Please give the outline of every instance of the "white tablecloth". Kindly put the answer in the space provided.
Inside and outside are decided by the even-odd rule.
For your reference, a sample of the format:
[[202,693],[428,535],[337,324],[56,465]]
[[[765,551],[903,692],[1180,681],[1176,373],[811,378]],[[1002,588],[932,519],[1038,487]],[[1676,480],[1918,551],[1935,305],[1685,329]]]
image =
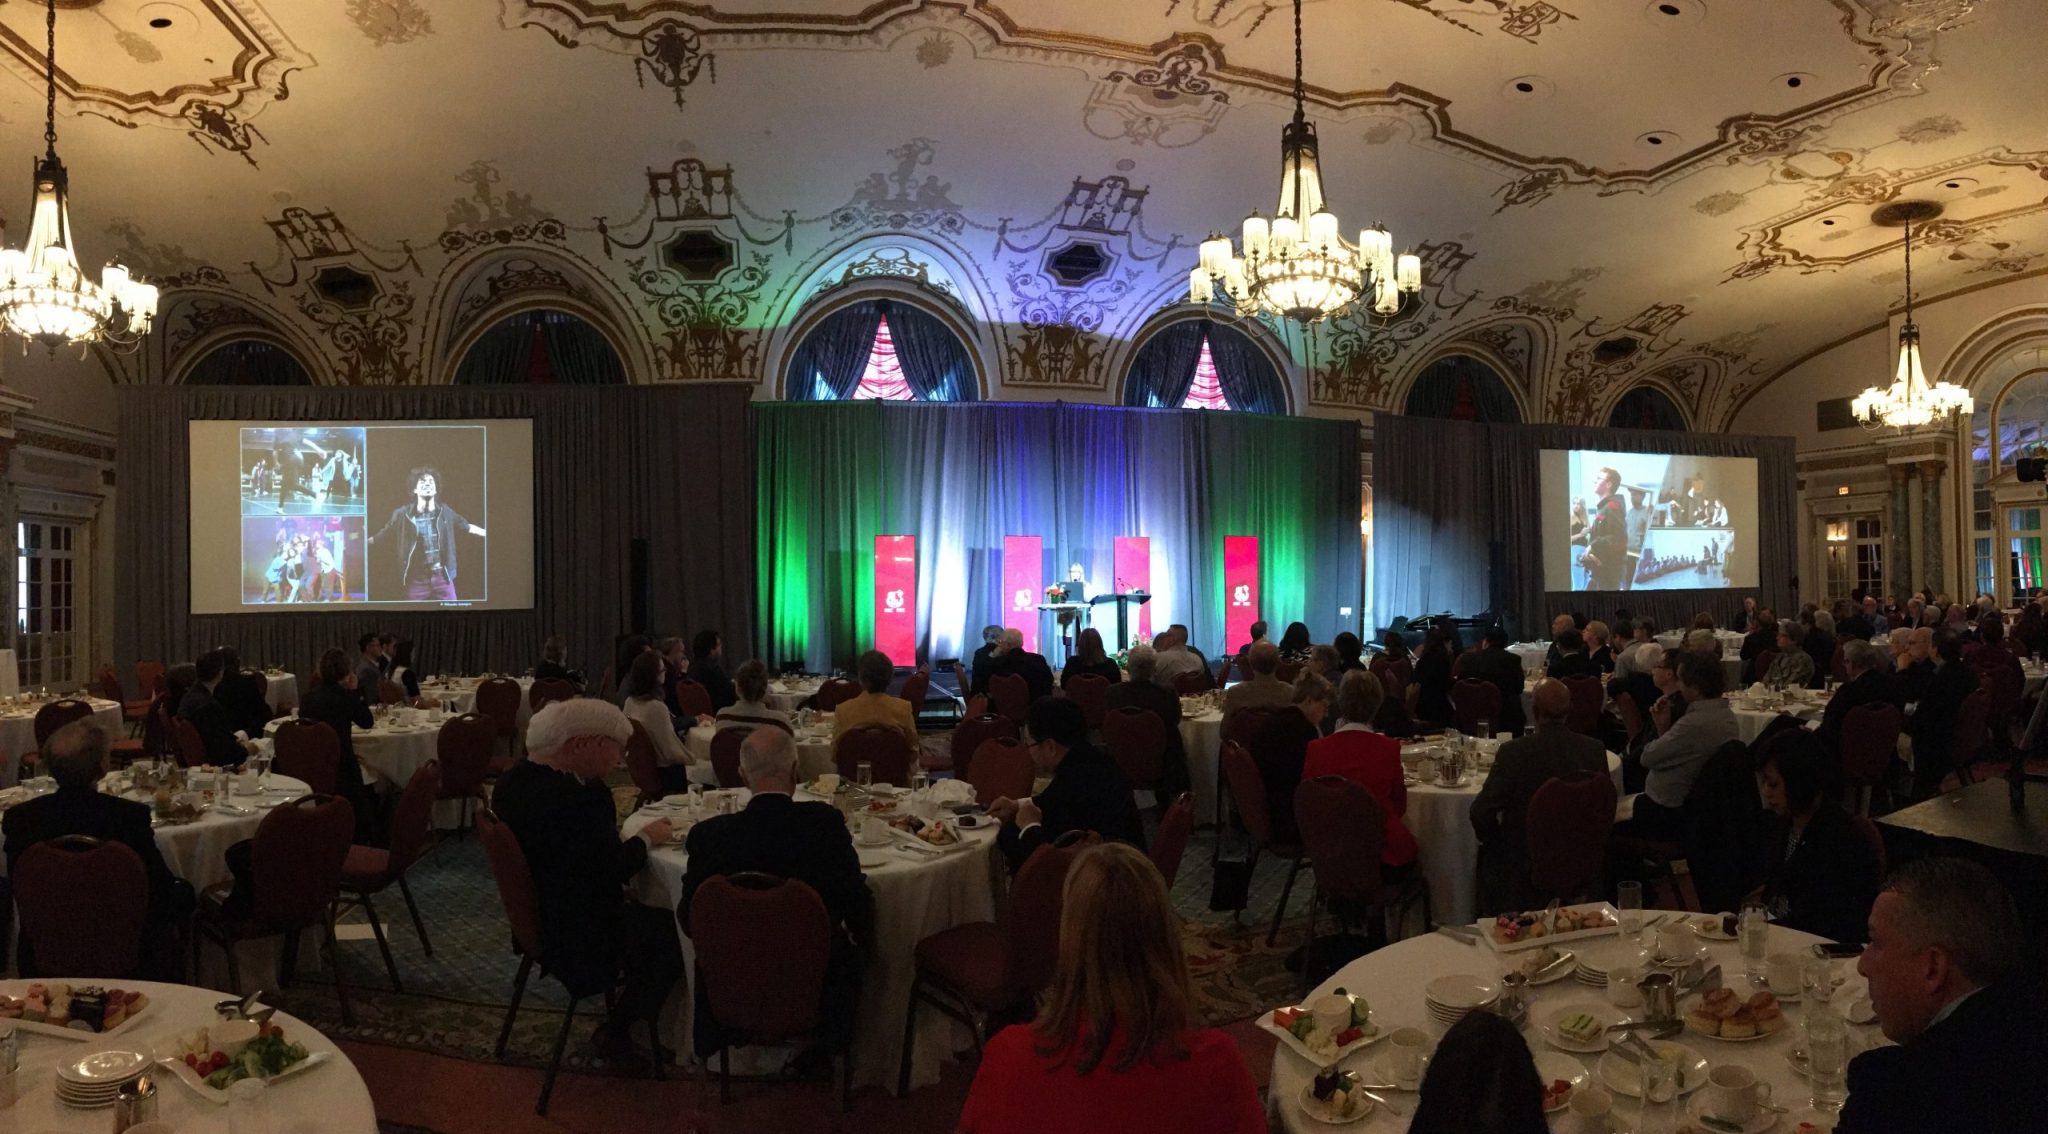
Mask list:
[[1545,665],[1547,660],[1549,643],[1541,642],[1516,643],[1507,648],[1521,661],[1525,672],[1533,671]]
[[274,716],[288,715],[294,711],[300,703],[298,677],[289,673],[266,673],[266,700]]
[[[374,790],[389,793],[401,792],[419,767],[437,758],[440,722],[424,722],[412,725],[386,725],[369,730],[353,729],[351,736],[351,746],[363,770],[366,784]],[[437,828],[451,830],[460,828],[463,812],[462,800],[448,800],[435,803],[433,822]],[[282,719],[266,725],[266,737],[273,736]]]
[[793,679],[778,679],[771,681],[766,701],[769,706],[790,713],[795,713],[823,684],[823,678],[797,678]]
[[[251,837],[268,810],[257,806],[251,815],[233,815],[210,809],[193,822],[180,825],[157,825],[154,829],[155,840],[171,872],[201,890],[232,878],[223,857],[226,847]],[[265,802],[290,800],[311,790],[305,782],[290,777],[273,774]],[[233,800],[238,805],[255,806],[249,796],[237,795]],[[5,873],[5,862],[0,860],[0,875]]]
[[[851,1055],[850,1076],[853,1087],[879,1085],[893,1092],[897,1078],[917,941],[955,925],[995,919],[997,889],[1004,870],[992,826],[961,832],[969,845],[940,857],[888,849],[861,848],[868,881],[876,901],[876,947],[860,991],[857,1024]],[[971,1035],[944,1015],[925,1009],[919,1016],[911,1080],[913,1088],[937,1082],[941,1062],[972,1043]],[[673,910],[680,904],[687,855],[678,846],[655,850],[633,884],[634,897],[646,905]],[[690,996],[695,985],[693,980],[678,983],[663,1030],[686,1056],[692,1052]],[[657,816],[644,810],[627,818],[621,833],[629,837]],[[694,969],[694,949],[685,935],[683,945],[686,962]],[[748,1051],[734,1052],[735,1064]],[[798,799],[814,798],[800,791]]]
[[[127,1046],[148,1053],[155,1043],[218,1021],[212,1006],[223,997],[221,992],[202,988],[137,981],[97,982],[74,980],[66,983],[117,983],[119,987],[145,992],[152,1004],[131,1030],[111,1039],[80,1042],[39,1035],[22,1034],[20,1099],[11,1110],[0,1111],[0,1127],[16,1134],[74,1134],[79,1131],[99,1132],[111,1128],[112,1108],[84,1112],[65,1106],[55,1098],[54,1069],[62,1059],[75,1059],[93,1051]],[[284,1029],[286,1038],[324,1055],[322,1064],[275,1083],[264,1092],[271,1115],[270,1134],[376,1134],[377,1126],[371,1098],[357,1069],[328,1037],[291,1015],[279,1011],[272,1021]],[[168,1071],[157,1080],[158,1119],[182,1134],[223,1134],[230,1130],[228,1108],[205,1100]],[[18,993],[18,981],[6,985]]]
[[1210,710],[1195,716],[1183,716],[1180,729],[1195,805],[1195,819],[1198,824],[1214,824],[1217,820],[1217,781],[1220,757],[1222,715],[1219,710]]
[[[0,712],[0,787],[12,786],[17,781],[19,760],[22,755],[36,751],[34,720],[39,705],[23,709]],[[92,718],[112,740],[127,736],[122,715],[122,706],[117,702],[88,697],[93,710]]]
[[[1310,994],[1309,1001],[1341,987],[1370,1001],[1373,1022],[1384,1032],[1417,1026],[1439,1041],[1446,1028],[1435,1022],[1425,1005],[1425,986],[1436,978],[1463,973],[1496,980],[1520,954],[1496,954],[1484,943],[1467,944],[1433,932],[1393,944],[1350,963]],[[1773,1100],[1795,1112],[1780,1119],[1775,1129],[1789,1132],[1801,1119],[1811,1090],[1788,1064],[1788,1052],[1799,1042],[1801,1010],[1795,1003],[1783,1006],[1788,1026],[1770,1038],[1733,1044],[1684,1032],[1673,1038],[1718,1065],[1744,1065],[1771,1086]],[[1283,1042],[1275,1051],[1268,1105],[1280,1116],[1276,1129],[1292,1134],[1319,1134],[1332,1128],[1306,1118],[1298,1104],[1303,1087],[1319,1069]],[[1554,1051],[1537,1030],[1541,1022],[1564,1007],[1594,1003],[1615,1015],[1604,994],[1568,978],[1531,990],[1530,1010],[1522,1032],[1534,1051]],[[1711,964],[1721,965],[1725,984],[1746,994],[1749,990],[1734,943],[1709,945]],[[1387,1043],[1382,1040],[1348,1056],[1341,1064],[1379,1082]],[[1854,961],[1835,961],[1836,975],[1846,979],[1832,1000],[1838,1009],[1865,994],[1866,985],[1854,972]],[[1344,1129],[1352,1131],[1404,1131],[1410,1121],[1377,1106],[1367,1118]],[[1773,951],[1798,951],[1820,939],[1773,925],[1769,948]],[[1875,1025],[1850,1026],[1851,1053],[1883,1043]],[[1616,1096],[1617,1129],[1630,1129],[1640,1110],[1637,1100]],[[1620,951],[1624,947],[1617,937],[1596,937],[1570,947]],[[1418,1096],[1406,1092],[1382,1093],[1411,1116]],[[1600,1056],[1572,1054],[1596,1077]],[[1554,1129],[1577,1130],[1568,1119],[1560,1118]]]
[[1753,743],[1769,723],[1781,715],[1790,715],[1803,720],[1819,720],[1824,713],[1827,697],[1816,690],[1811,701],[1803,696],[1796,696],[1785,705],[1769,708],[1762,707],[1742,696],[1731,698],[1731,706],[1739,728],[1741,740],[1746,744]]
[[[797,735],[799,777],[810,781],[820,775],[838,771],[833,756],[832,736],[829,730],[815,730]],[[711,747],[716,731],[716,726],[700,724],[691,728],[684,738],[686,749],[695,762],[692,768],[692,779],[700,779],[697,769],[711,767]],[[702,778],[703,782],[715,784],[715,772]]]
[[[460,678],[446,678],[439,682],[422,682],[420,688],[421,696],[435,698],[454,715],[474,711],[476,689],[483,679],[464,677]],[[531,715],[529,696],[534,680],[529,676],[516,679],[521,690],[516,721],[522,730]]]
[[[1745,635],[1735,631],[1718,628],[1714,633],[1724,650],[1731,648],[1739,650]],[[1655,636],[1655,640],[1667,650],[1676,649],[1682,642],[1686,632],[1669,631]]]

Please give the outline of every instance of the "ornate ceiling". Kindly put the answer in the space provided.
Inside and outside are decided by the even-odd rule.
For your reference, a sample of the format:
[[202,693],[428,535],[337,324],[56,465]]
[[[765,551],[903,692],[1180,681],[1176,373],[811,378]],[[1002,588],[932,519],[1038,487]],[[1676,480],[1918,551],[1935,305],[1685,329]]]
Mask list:
[[[932,295],[974,341],[988,388],[1111,399],[1136,335],[1172,311],[1201,236],[1271,202],[1292,64],[1291,11],[1274,0],[334,0],[59,0],[59,123],[84,257],[116,257],[176,288],[146,354],[108,362],[124,380],[176,378],[209,344],[249,333],[292,346],[324,381],[445,381],[467,342],[500,312],[543,304],[584,312],[621,341],[630,371],[669,380],[756,378],[775,370],[816,297],[870,281]],[[1334,208],[1353,226],[1377,219],[1425,252],[1433,285],[1414,309],[1385,327],[1343,322],[1286,348],[1313,363],[1296,409],[1337,414],[1400,404],[1415,375],[1446,350],[1477,354],[1507,372],[1528,417],[1598,421],[1629,386],[1647,382],[1674,396],[1696,428],[1721,428],[1744,398],[1802,354],[1882,319],[1900,291],[1899,231],[1871,223],[1873,208],[1909,196],[1945,204],[1915,276],[1923,297],[2048,271],[2048,142],[2036,48],[2048,39],[2048,5],[2015,0],[1307,0],[1307,78]],[[0,147],[28,163],[40,145],[42,8],[14,0],[0,4]],[[14,241],[27,203],[26,178],[0,199]]]

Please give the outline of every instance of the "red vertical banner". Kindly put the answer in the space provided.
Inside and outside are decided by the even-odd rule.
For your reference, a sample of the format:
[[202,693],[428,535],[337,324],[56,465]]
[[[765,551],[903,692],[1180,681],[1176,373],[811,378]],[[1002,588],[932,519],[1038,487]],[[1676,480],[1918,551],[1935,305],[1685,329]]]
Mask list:
[[879,536],[875,538],[874,575],[875,648],[888,655],[896,666],[914,666],[916,662],[916,536]]
[[[1115,593],[1150,592],[1150,537],[1138,536],[1122,536],[1114,539]],[[1152,636],[1150,603],[1132,608],[1130,612],[1130,626],[1136,640],[1149,643]],[[1118,643],[1112,649],[1126,648],[1132,643]]]
[[1222,647],[1227,651],[1234,651],[1250,640],[1250,627],[1259,617],[1260,588],[1258,538],[1247,536],[1226,536],[1224,540],[1224,585],[1226,640]]
[[1023,636],[1025,651],[1039,653],[1041,617],[1036,607],[1043,602],[1043,559],[1042,536],[1006,536],[1004,540],[1002,568],[1004,603],[1002,626],[1019,630]]

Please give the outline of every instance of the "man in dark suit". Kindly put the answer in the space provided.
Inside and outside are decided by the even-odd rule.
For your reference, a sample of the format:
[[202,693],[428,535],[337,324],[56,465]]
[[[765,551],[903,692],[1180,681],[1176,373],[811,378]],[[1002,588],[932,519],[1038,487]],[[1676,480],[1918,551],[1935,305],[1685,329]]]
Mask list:
[[[154,979],[178,981],[182,951],[178,944],[178,927],[191,913],[195,898],[191,886],[171,873],[152,834],[150,806],[98,791],[97,783],[105,771],[111,741],[100,727],[89,719],[72,722],[51,734],[41,752],[43,765],[58,784],[56,792],[28,800],[5,812],[0,822],[9,874],[16,872],[22,854],[37,843],[67,836],[85,836],[128,846],[141,860],[149,882],[149,904],[144,927],[143,975]],[[18,962],[23,976],[38,975],[24,938]]]
[[1588,653],[1583,633],[1576,629],[1567,629],[1555,637],[1552,649],[1554,658],[1547,667],[1547,676],[1561,679],[1570,676],[1591,676],[1597,678],[1604,677]]
[[240,766],[248,753],[246,733],[239,732],[227,709],[216,697],[214,691],[225,675],[226,659],[222,650],[212,650],[201,656],[195,664],[197,682],[185,694],[177,708],[176,715],[192,724],[201,738],[208,762],[217,766]]
[[738,699],[732,681],[722,665],[722,639],[716,630],[705,629],[696,634],[692,642],[692,660],[686,672],[691,679],[704,687],[712,702],[714,713],[735,703]]
[[1980,686],[1977,674],[1962,658],[1960,638],[1946,630],[1931,633],[1932,661],[1915,661],[1912,685],[1918,690],[1915,711],[1906,721],[1906,732],[1912,738],[1914,757],[1914,799],[1924,799],[1935,794],[1945,776],[1955,770],[1949,754],[1958,715],[1966,698]]
[[[691,905],[699,887],[711,877],[755,870],[805,883],[820,896],[832,924],[832,947],[821,1008],[823,1041],[830,1050],[841,1051],[851,1042],[864,952],[873,947],[875,924],[875,904],[846,825],[837,809],[826,802],[795,802],[792,797],[797,780],[797,752],[792,735],[776,728],[755,729],[741,747],[740,772],[753,797],[742,812],[701,821],[689,834],[683,896],[676,915],[685,932],[691,932]],[[698,1051],[709,1051],[724,1045],[706,1009],[707,1000],[699,994],[696,1027]]]
[[380,636],[373,632],[362,635],[359,639],[360,654],[355,667],[356,693],[367,705],[374,706],[379,703],[379,689],[385,673]]
[[583,685],[583,677],[580,672],[569,669],[566,665],[566,641],[558,635],[548,637],[543,645],[541,662],[534,668],[534,680],[561,680],[568,681],[580,690]]
[[1850,680],[1839,688],[1826,706],[1816,737],[1839,766],[1843,724],[1851,710],[1869,704],[1884,702],[1898,703],[1889,674],[1884,673],[1878,649],[1867,641],[1852,638],[1842,647],[1843,659]]
[[1105,706],[1110,709],[1134,707],[1149,711],[1159,718],[1165,726],[1166,746],[1161,777],[1161,802],[1164,806],[1190,785],[1180,727],[1182,715],[1179,696],[1156,683],[1157,653],[1151,646],[1141,644],[1132,648],[1127,655],[1128,680],[1111,685],[1105,697]]
[[2048,1110],[2048,1077],[2037,1072],[2048,1057],[2048,1033],[2041,1028],[2043,1004],[2027,973],[2026,940],[2013,899],[1987,867],[1960,858],[1916,859],[1895,871],[1869,912],[1870,941],[1856,967],[1868,981],[1870,1000],[1884,1035],[1897,1043],[1858,1054],[1848,1065],[1848,1098],[1836,1128],[1839,1134],[1946,1134],[1951,1131],[2020,1131],[2038,1128]]
[[223,663],[222,679],[214,692],[216,698],[227,711],[234,728],[252,736],[261,735],[264,727],[271,718],[267,697],[267,682],[261,673],[241,668],[239,656],[233,647],[224,646],[219,648]]
[[998,839],[1013,872],[1037,849],[1072,831],[1093,831],[1107,841],[1125,841],[1141,848],[1146,844],[1129,783],[1111,758],[1089,744],[1086,718],[1077,702],[1063,698],[1043,698],[1032,703],[1028,718],[1031,757],[1040,771],[1052,775],[1051,783],[1038,795],[1020,800],[1001,798],[989,804],[989,813],[1003,824]]
[[371,711],[358,696],[345,652],[338,647],[324,651],[317,665],[318,683],[306,693],[298,712],[300,718],[325,723],[338,736],[340,757],[336,769],[336,793],[349,800],[356,813],[356,844],[371,845],[378,811],[365,784],[360,764],[353,750],[353,732],[355,728],[371,729],[375,724]]
[[1492,727],[1497,731],[1519,735],[1526,723],[1522,703],[1524,669],[1520,658],[1508,651],[1508,634],[1497,622],[1486,631],[1481,649],[1466,654],[1460,664],[1460,676],[1464,679],[1489,682],[1499,690],[1501,707]]
[[983,668],[997,651],[1004,632],[1002,626],[991,624],[983,628],[982,633],[983,644],[972,655],[970,667],[970,681],[980,681]]
[[985,694],[988,690],[988,680],[999,674],[1012,674],[1024,678],[1030,701],[1035,702],[1050,695],[1053,688],[1052,674],[1044,656],[1024,650],[1022,632],[1014,627],[1004,630],[999,646],[984,665],[977,668],[972,675],[972,693]]
[[1560,613],[1554,617],[1550,625],[1552,636],[1552,643],[1546,654],[1545,665],[1546,670],[1554,670],[1560,658],[1559,636],[1565,632],[1577,628],[1575,620],[1570,613]]
[[1500,747],[1492,770],[1470,808],[1470,821],[1480,841],[1480,914],[1484,916],[1540,905],[1543,899],[1534,893],[1529,877],[1527,809],[1537,790],[1552,778],[1608,774],[1605,749],[1599,740],[1573,732],[1565,725],[1571,706],[1571,693],[1561,681],[1547,677],[1531,692],[1536,725],[1530,734]]

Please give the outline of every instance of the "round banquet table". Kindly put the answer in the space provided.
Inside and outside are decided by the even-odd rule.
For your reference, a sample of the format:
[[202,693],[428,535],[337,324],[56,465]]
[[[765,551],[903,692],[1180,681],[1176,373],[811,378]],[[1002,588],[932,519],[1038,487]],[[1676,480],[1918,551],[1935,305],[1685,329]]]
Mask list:
[[[474,711],[475,693],[483,679],[475,677],[435,677],[420,683],[420,696],[435,698],[452,714],[457,715]],[[518,725],[523,729],[532,712],[528,697],[535,680],[528,675],[516,679],[521,690],[517,716]]]
[[804,704],[823,684],[823,678],[780,678],[771,680],[766,702],[769,706],[792,714],[802,708]]
[[1803,721],[1819,721],[1823,715],[1829,696],[1819,691],[1813,691],[1811,696],[1807,696],[1807,691],[1796,691],[1787,704],[1766,708],[1746,694],[1738,694],[1730,698],[1732,710],[1738,724],[1740,737],[1744,744],[1752,744],[1766,727],[1780,715],[1791,715]]
[[[1471,974],[1493,982],[1523,955],[1497,954],[1484,942],[1467,943],[1433,932],[1398,942],[1351,962],[1312,992],[1305,1003],[1340,987],[1369,1001],[1373,1020],[1383,1034],[1402,1027],[1419,1027],[1438,1043],[1446,1029],[1427,1010],[1424,991],[1429,982],[1444,975]],[[1690,1048],[1716,1067],[1726,1064],[1744,1065],[1772,1087],[1772,1100],[1794,1112],[1781,1118],[1774,1129],[1786,1132],[1805,1119],[1810,1089],[1788,1062],[1788,1053],[1798,1042],[1801,1009],[1795,1002],[1782,1005],[1788,1026],[1765,1039],[1735,1043],[1681,1032],[1670,1040]],[[1318,1134],[1332,1128],[1307,1118],[1298,1103],[1303,1087],[1319,1069],[1284,1042],[1276,1047],[1268,1103],[1279,1119],[1276,1129],[1293,1134]],[[1622,1012],[1607,1001],[1604,990],[1590,988],[1569,977],[1532,989],[1523,1034],[1534,1052],[1557,1052],[1540,1034],[1539,1025],[1558,1010],[1575,1005],[1599,1005],[1605,1018],[1617,1018]],[[1363,1120],[1344,1127],[1355,1132],[1406,1130],[1418,1097],[1413,1093],[1380,1091],[1407,1114],[1396,1117],[1379,1105]],[[1710,942],[1708,963],[1722,966],[1723,984],[1745,994],[1750,990],[1735,943]],[[1380,1083],[1386,1042],[1381,1040],[1347,1056],[1340,1064]],[[1865,982],[1855,972],[1853,960],[1834,961],[1837,977],[1844,979],[1831,1002],[1839,1009],[1867,993]],[[1629,946],[1615,934],[1566,943],[1586,956],[1617,956]],[[1820,938],[1778,926],[1770,927],[1771,951],[1804,950]],[[1885,1043],[1876,1025],[1850,1025],[1851,1054]],[[1616,1093],[1614,1116],[1625,1130],[1639,1113],[1639,1102]],[[1581,1062],[1598,1082],[1599,1055],[1564,1053]],[[1565,1115],[1557,1115],[1552,1129],[1579,1129]]]
[[[439,733],[442,721],[423,721],[416,724],[404,725],[382,722],[374,729],[353,729],[351,736],[351,746],[365,774],[366,783],[383,792],[401,792],[418,768],[437,758]],[[463,802],[459,800],[441,800],[434,805],[434,822],[437,828],[453,830],[461,825]],[[266,725],[266,737],[273,737],[281,719]]]
[[[82,1042],[38,1034],[21,1033],[20,1099],[11,1110],[2,1111],[12,1134],[72,1134],[110,1129],[113,1109],[78,1110],[59,1102],[54,1091],[55,1069],[60,1062],[97,1051],[120,1048],[152,1052],[156,1044],[219,1020],[212,1006],[223,998],[221,992],[191,986],[120,980],[118,987],[145,992],[151,1005],[131,1029],[108,1039],[91,1037]],[[271,1085],[264,1093],[271,1119],[269,1134],[376,1134],[377,1125],[372,1102],[361,1074],[329,1038],[304,1022],[281,1011],[273,1019],[291,1040],[324,1055],[322,1063]],[[228,1108],[204,1099],[176,1076],[164,1070],[157,1079],[158,1118],[182,1134],[223,1134],[230,1130]],[[22,982],[0,982],[0,986],[18,994]],[[101,983],[73,979],[65,983]]]
[[1546,664],[1548,655],[1549,643],[1543,642],[1514,643],[1508,647],[1510,653],[1514,654],[1521,662],[1525,672],[1532,672]]
[[[1470,820],[1470,807],[1484,784],[1484,776],[1472,773],[1464,787],[1444,787],[1433,783],[1413,782],[1408,785],[1404,822],[1417,841],[1422,874],[1429,888],[1432,918],[1439,924],[1469,924],[1476,916],[1476,894],[1479,842]],[[1621,786],[1621,763],[1619,755],[1608,752],[1608,769],[1619,793]],[[1403,746],[1404,760],[1413,760],[1417,752],[1428,746],[1427,742]]]
[[287,715],[296,709],[300,703],[298,678],[294,674],[283,672],[266,673],[266,701],[274,715]]
[[[20,755],[37,751],[34,729],[34,719],[39,706],[28,706],[0,712],[0,787],[12,786],[16,783]],[[92,697],[87,699],[93,710],[92,719],[111,738],[120,738],[127,735],[123,722],[122,706],[117,702]]]
[[[1222,733],[1222,712],[1211,708],[1189,716],[1185,710],[1180,725],[1184,751],[1195,802],[1195,819],[1198,824],[1210,825],[1217,821],[1217,785]],[[1193,702],[1183,701],[1184,706],[1190,706]]]
[[[996,831],[993,825],[962,832],[963,843],[940,856],[899,849],[858,847],[876,909],[876,942],[861,984],[849,1072],[851,1084],[895,1090],[918,942],[932,934],[969,922],[994,920],[1004,865],[995,849]],[[948,1017],[928,1009],[919,1014],[911,1078],[912,1089],[938,1081],[941,1062],[972,1044],[971,1032]],[[674,911],[681,902],[687,855],[680,844],[654,850],[631,885],[634,898],[646,905]],[[681,937],[689,980],[678,982],[665,1011],[663,1030],[682,1055],[694,1055],[691,998],[694,987],[694,949],[687,935]],[[629,837],[658,816],[679,820],[681,811],[642,808],[625,820],[621,837]],[[758,1048],[734,1051],[733,1062],[767,1055]],[[817,799],[799,788],[798,800]],[[745,789],[734,789],[741,802],[748,798]],[[780,1061],[763,1067],[771,1073]]]
[[[838,771],[833,754],[833,737],[830,728],[799,730],[796,735],[798,754],[798,770],[801,780],[811,780],[820,775]],[[684,736],[685,747],[694,762],[692,766],[692,780],[701,779],[697,769],[711,767],[711,745],[716,732],[716,726],[699,724],[691,728]],[[702,780],[715,786],[715,772],[701,776]]]
[[[262,805],[252,804],[248,795],[234,795],[234,804],[248,808],[248,814],[231,814],[211,807],[194,821],[182,824],[153,823],[155,840],[171,872],[200,890],[232,879],[224,858],[226,848],[251,836],[272,807],[307,794],[311,789],[304,781],[273,773]],[[6,873],[5,860],[0,860],[0,876]],[[126,798],[140,799],[132,794]]]

